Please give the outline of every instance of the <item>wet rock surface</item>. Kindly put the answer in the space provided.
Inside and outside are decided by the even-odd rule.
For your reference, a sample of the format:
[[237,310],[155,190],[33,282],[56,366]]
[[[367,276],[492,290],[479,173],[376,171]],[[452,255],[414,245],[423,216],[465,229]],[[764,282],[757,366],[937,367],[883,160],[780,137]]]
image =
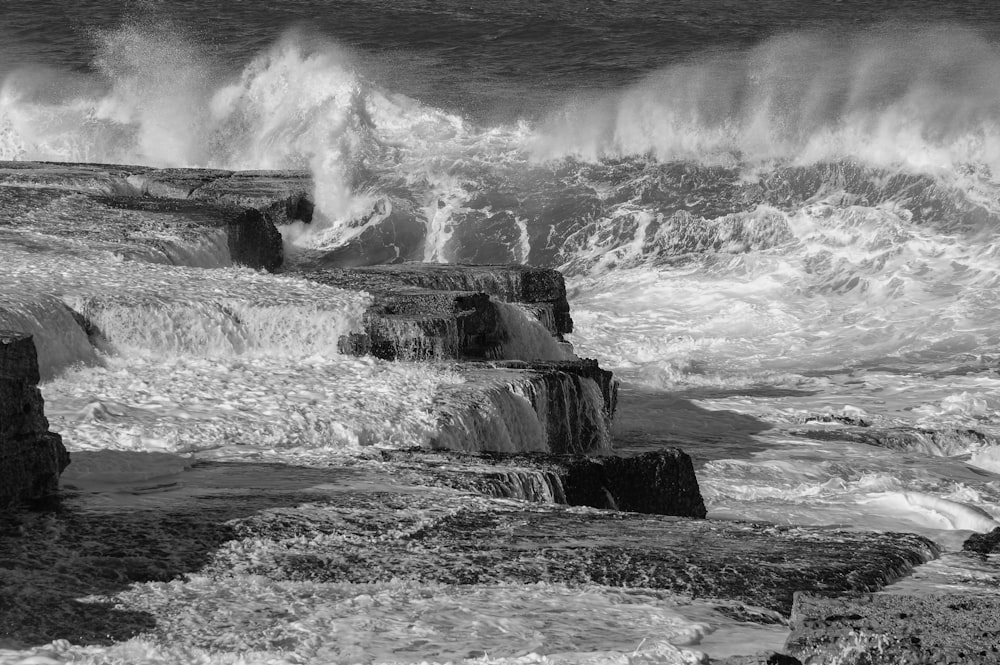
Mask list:
[[831,593],[879,588],[907,573],[911,567],[934,556],[936,549],[928,540],[910,534],[880,534],[678,518],[547,506],[527,507],[438,499],[431,504],[419,496],[355,494],[336,504],[320,504],[258,514],[233,523],[239,537],[254,550],[253,563],[231,559],[225,563],[243,572],[284,580],[340,582],[364,582],[400,579],[469,584],[556,582],[659,589],[697,598],[729,599],[788,615],[795,589]]
[[850,655],[854,662],[876,665],[929,663],[960,664],[1000,663],[1000,598],[993,596],[975,596],[967,594],[945,594],[930,596],[915,596],[888,594],[869,594],[840,598],[821,597],[808,593],[798,593],[795,597],[790,625],[793,631],[786,645],[788,651],[807,664],[826,663],[836,656]]
[[4,241],[24,243],[39,235],[84,242],[93,249],[111,251],[127,257],[155,262],[216,267],[233,263],[272,271],[282,265],[282,244],[275,225],[297,220],[309,221],[312,217],[311,182],[303,172],[236,172],[200,169],[158,169],[128,166],[21,162],[0,162],[0,230],[17,233]]
[[[878,588],[933,555],[933,546],[921,537],[703,520],[508,502],[454,490],[407,485],[406,475],[376,459],[354,461],[352,468],[313,469],[276,464],[200,462],[154,487],[127,485],[114,492],[67,491],[57,512],[8,515],[0,524],[0,626],[4,639],[25,645],[66,638],[80,644],[104,644],[140,633],[189,642],[195,633],[221,635],[231,630],[233,614],[212,612],[207,625],[194,630],[183,621],[184,579],[197,579],[209,598],[226,599],[237,580],[257,580],[254,584],[308,584],[320,594],[325,585],[391,583],[508,585],[543,583],[666,591],[720,602],[720,611],[742,611],[747,620],[778,622],[791,611],[793,590],[833,593]],[[154,608],[176,595],[180,618]],[[148,594],[137,593],[134,584],[153,583]]]
[[372,293],[374,300],[365,317],[365,337],[354,336],[344,340],[343,349],[349,353],[371,353],[381,358],[414,360],[452,358],[480,359],[504,357],[504,345],[512,336],[496,303],[517,303],[558,341],[572,329],[564,280],[559,271],[518,265],[483,266],[417,263],[396,264],[306,271],[301,276],[329,285]]
[[501,301],[551,307],[552,316],[552,334],[572,333],[572,323],[563,275],[556,270],[515,264],[487,265],[420,263],[411,262],[385,265],[362,266],[346,269],[327,269],[312,271],[303,276],[336,286],[366,290],[376,294],[390,294],[411,289],[484,293]]
[[702,518],[707,514],[689,456],[677,449],[662,450],[633,457],[607,456],[603,457],[486,453],[475,455],[417,449],[404,451],[382,451],[383,458],[399,467],[404,466],[413,469],[422,483],[475,491],[488,496],[644,513]]
[[58,489],[58,477],[69,463],[69,456],[58,434],[48,431],[48,422],[44,415],[42,395],[38,389],[39,375],[36,351],[30,335],[0,330],[0,508],[19,501],[41,499],[54,494]]

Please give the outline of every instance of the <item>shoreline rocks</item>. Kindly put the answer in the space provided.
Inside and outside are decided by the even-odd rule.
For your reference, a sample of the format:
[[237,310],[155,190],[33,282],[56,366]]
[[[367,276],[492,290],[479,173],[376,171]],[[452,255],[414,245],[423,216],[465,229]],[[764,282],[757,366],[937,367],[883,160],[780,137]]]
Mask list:
[[69,463],[70,459],[59,435],[48,430],[48,422],[44,415],[43,400],[38,388],[39,374],[36,350],[30,335],[16,332],[0,330],[0,508],[17,502],[43,499],[55,494],[58,489],[58,477]]

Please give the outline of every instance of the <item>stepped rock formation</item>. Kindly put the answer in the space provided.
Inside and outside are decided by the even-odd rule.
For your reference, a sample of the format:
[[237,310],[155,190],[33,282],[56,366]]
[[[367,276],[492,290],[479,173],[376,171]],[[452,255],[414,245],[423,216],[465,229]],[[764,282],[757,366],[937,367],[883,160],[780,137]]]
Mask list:
[[0,508],[18,500],[35,500],[54,494],[58,488],[58,477],[69,463],[69,457],[59,435],[48,431],[48,422],[44,416],[42,396],[37,387],[39,376],[35,347],[29,335],[8,331],[0,331]]
[[[277,224],[312,219],[311,184],[305,174],[60,164],[0,163],[0,241],[39,251],[107,251],[137,261],[216,267],[237,263],[268,271],[286,270],[282,278],[322,290],[295,277],[371,294],[353,299],[363,328],[341,338],[341,350],[400,361],[448,361],[458,380],[441,385],[428,409],[433,451],[387,453],[380,459],[358,457],[352,467],[315,469],[274,464],[197,462],[182,470],[185,491],[122,499],[96,515],[84,491],[65,498],[70,508],[56,517],[63,539],[53,545],[47,517],[18,516],[19,539],[0,539],[0,571],[27,580],[31,593],[0,584],[0,624],[11,638],[32,644],[59,639],[102,644],[156,628],[160,636],[200,646],[186,615],[179,633],[171,633],[171,616],[117,595],[136,581],[179,582],[161,589],[163,598],[174,593],[191,572],[205,584],[227,587],[219,602],[242,603],[226,585],[239,576],[272,582],[470,584],[539,583],[651,589],[723,601],[717,611],[742,621],[781,623],[796,590],[827,593],[872,591],[938,554],[934,544],[919,536],[703,520],[705,507],[687,454],[669,449],[630,458],[588,456],[610,452],[619,384],[593,360],[572,360],[561,335],[573,331],[563,278],[554,270],[524,267],[415,264],[364,266],[358,263],[416,257],[426,230],[401,204],[373,211],[383,216],[352,243],[311,265],[309,256],[285,263]],[[31,338],[14,333],[0,335],[0,474],[0,502],[52,493],[69,457],[43,418]],[[91,353],[104,334],[86,315],[114,308],[174,306],[168,299],[120,297],[120,293],[84,293],[70,311],[60,294],[39,290],[38,297]],[[228,301],[195,302],[189,311],[200,317],[202,304],[236,327],[243,322]],[[233,632],[222,611],[205,620],[223,634]],[[80,602],[77,598],[103,594],[111,600]],[[493,255],[485,252],[459,255],[477,261]],[[535,503],[495,501],[497,496],[526,499]],[[364,478],[369,462],[383,475]],[[275,315],[280,333],[291,327]],[[66,366],[49,357],[43,367]]]
[[130,258],[169,264],[217,267],[231,263],[272,270],[279,268],[283,259],[282,244],[275,225],[312,218],[311,181],[305,172],[236,172],[201,169],[158,169],[135,166],[17,162],[0,162],[0,232],[13,229],[22,233],[3,238],[5,242],[27,243],[32,233],[87,245],[96,250],[109,250]]
[[790,623],[792,631],[785,649],[808,665],[829,662],[836,656],[850,655],[853,659],[846,661],[882,665],[936,663],[951,665],[1000,663],[1000,597],[993,595],[948,594],[915,596],[890,594],[867,594],[837,598],[830,598],[808,593],[796,593]]
[[[561,343],[562,335],[573,331],[563,276],[556,270],[517,265],[485,266],[415,263],[400,264],[319,270],[300,273],[303,277],[329,285],[372,293],[374,301],[365,318],[365,335],[345,339],[344,350],[349,353],[371,353],[381,358],[415,360],[449,358],[485,359],[505,357],[504,345],[512,335],[496,302],[519,304]],[[549,350],[547,360],[556,359],[558,351]]]
[[594,457],[573,455],[484,453],[475,455],[415,450],[381,452],[385,460],[414,470],[418,482],[474,491],[488,496],[652,514],[705,518],[706,511],[690,457],[678,449],[668,449],[631,457],[610,456]]

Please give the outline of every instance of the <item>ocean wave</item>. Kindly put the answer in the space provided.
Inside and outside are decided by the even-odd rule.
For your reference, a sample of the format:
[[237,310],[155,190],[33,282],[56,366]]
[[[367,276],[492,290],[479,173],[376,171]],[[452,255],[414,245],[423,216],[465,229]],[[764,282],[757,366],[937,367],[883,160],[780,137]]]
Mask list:
[[534,145],[538,159],[571,156],[587,160],[649,154],[662,161],[686,160],[727,165],[785,160],[803,164],[853,157],[874,165],[937,169],[972,164],[994,169],[1000,159],[1000,51],[976,32],[956,27],[936,26],[915,32],[889,29],[859,33],[849,37],[808,32],[775,37],[750,50],[712,55],[665,67],[623,91],[595,100],[578,101],[552,116]]

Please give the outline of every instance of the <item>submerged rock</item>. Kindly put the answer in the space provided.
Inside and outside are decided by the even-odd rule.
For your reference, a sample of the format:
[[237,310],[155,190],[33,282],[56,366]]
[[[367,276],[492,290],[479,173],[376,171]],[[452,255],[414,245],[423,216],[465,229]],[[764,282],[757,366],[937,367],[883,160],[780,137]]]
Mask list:
[[374,265],[312,271],[302,276],[336,286],[371,292],[375,294],[398,293],[409,289],[485,293],[503,302],[528,304],[550,312],[550,316],[541,318],[550,322],[553,335],[571,333],[573,328],[563,275],[556,270],[515,264],[482,265],[426,263],[411,262],[385,265]]
[[786,645],[787,650],[808,665],[832,662],[866,663],[872,665],[885,665],[931,663],[971,665],[1000,663],[1000,597],[951,594],[916,596],[889,594],[868,594],[839,598],[830,598],[808,593],[796,593],[790,624],[792,631]]
[[595,584],[613,587],[659,589],[694,598],[731,600],[789,615],[794,590],[828,593],[876,590],[908,573],[913,566],[933,558],[938,551],[929,540],[912,534],[876,533],[683,518],[525,504],[502,504],[462,495],[411,492],[407,495],[379,493],[341,495],[330,501],[252,515],[232,523],[242,543],[219,554],[214,564],[220,569],[290,581],[367,583],[394,580],[452,584],[552,583]]
[[15,501],[42,499],[58,491],[58,477],[69,463],[69,456],[59,435],[48,431],[48,422],[44,415],[43,400],[37,385],[40,379],[35,347],[30,335],[8,331],[0,331],[0,508]]

